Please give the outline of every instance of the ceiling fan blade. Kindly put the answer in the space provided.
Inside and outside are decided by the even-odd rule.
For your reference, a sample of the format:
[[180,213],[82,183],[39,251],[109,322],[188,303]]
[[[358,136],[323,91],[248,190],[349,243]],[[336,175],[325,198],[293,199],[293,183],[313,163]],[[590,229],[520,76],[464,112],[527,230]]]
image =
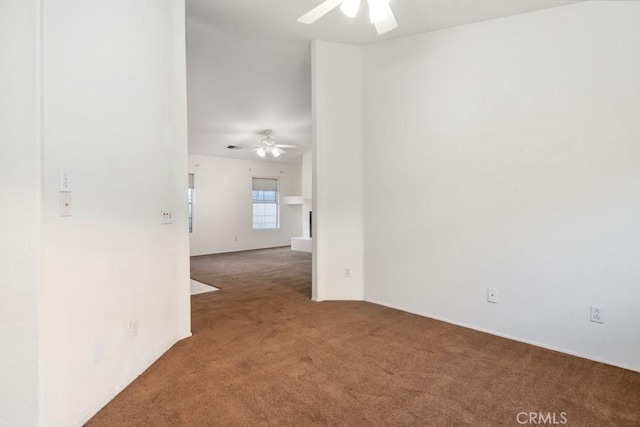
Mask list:
[[226,149],[227,148],[229,149],[240,150],[251,150],[259,148],[259,146],[255,145],[248,145],[240,143],[241,144],[235,144],[227,145]]
[[301,23],[307,24],[311,24],[344,2],[346,0],[325,0],[325,1],[307,13],[300,17],[297,21]]
[[377,9],[384,12],[384,18],[381,19],[374,22],[376,29],[378,35],[381,35],[396,28],[398,25],[388,0],[367,0],[369,5],[370,9]]
[[297,148],[299,147],[295,145],[279,144],[275,144],[275,147],[282,148]]

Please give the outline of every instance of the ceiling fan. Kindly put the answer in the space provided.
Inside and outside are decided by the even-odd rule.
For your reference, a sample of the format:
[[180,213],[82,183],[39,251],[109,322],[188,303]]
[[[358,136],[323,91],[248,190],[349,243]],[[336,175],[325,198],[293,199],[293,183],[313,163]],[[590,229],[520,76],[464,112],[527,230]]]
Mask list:
[[258,144],[250,147],[256,154],[262,158],[265,158],[270,155],[275,158],[279,157],[282,154],[286,153],[282,148],[299,148],[295,145],[278,144],[276,140],[271,137],[272,129],[267,129],[262,132],[264,136]]
[[[356,17],[362,0],[326,0],[304,15],[296,21],[307,24],[311,24],[335,8],[340,6],[343,13],[350,17]],[[371,22],[375,25],[378,36],[397,28],[397,22],[389,4],[389,0],[366,0],[369,6],[370,16]]]

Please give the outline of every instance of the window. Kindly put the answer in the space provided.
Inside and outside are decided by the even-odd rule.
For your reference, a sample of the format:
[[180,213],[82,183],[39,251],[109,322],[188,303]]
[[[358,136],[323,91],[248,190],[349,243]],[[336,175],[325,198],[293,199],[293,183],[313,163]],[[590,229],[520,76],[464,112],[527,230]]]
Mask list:
[[275,229],[279,227],[278,214],[278,179],[257,178],[253,178],[252,190],[253,210],[253,229]]
[[188,189],[188,221],[189,233],[194,233],[194,194],[195,190],[194,185],[194,174],[189,174],[188,177],[189,188]]

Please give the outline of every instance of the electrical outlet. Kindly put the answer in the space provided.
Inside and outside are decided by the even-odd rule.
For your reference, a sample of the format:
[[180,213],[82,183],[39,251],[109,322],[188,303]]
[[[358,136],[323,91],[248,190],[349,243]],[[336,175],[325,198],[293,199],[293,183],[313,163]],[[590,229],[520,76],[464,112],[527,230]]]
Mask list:
[[593,322],[600,323],[604,323],[603,320],[603,315],[602,308],[598,306],[592,305],[590,307],[590,320]]
[[130,337],[131,339],[135,338],[138,334],[138,324],[137,320],[131,320],[130,323]]
[[487,301],[491,303],[497,303],[497,290],[494,288],[488,288],[487,291]]
[[344,273],[346,278],[350,278],[351,276],[351,272],[350,268],[346,267],[348,268],[345,268],[345,272]]

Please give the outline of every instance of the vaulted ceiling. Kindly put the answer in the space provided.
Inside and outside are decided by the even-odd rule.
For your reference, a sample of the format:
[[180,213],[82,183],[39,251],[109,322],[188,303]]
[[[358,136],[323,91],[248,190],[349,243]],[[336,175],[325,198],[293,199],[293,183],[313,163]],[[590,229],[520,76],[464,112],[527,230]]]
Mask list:
[[295,19],[319,4],[323,0],[187,0],[187,63],[189,138],[189,153],[234,158],[258,159],[249,149],[229,150],[228,145],[246,146],[259,142],[262,130],[273,129],[272,135],[278,143],[299,145],[297,149],[289,149],[277,162],[298,162],[301,155],[311,149],[311,68],[310,41],[316,39],[345,43],[364,44],[570,4],[581,0],[389,0],[398,22],[398,28],[379,37],[362,7],[357,18],[347,18],[337,8],[312,25],[299,24]]

